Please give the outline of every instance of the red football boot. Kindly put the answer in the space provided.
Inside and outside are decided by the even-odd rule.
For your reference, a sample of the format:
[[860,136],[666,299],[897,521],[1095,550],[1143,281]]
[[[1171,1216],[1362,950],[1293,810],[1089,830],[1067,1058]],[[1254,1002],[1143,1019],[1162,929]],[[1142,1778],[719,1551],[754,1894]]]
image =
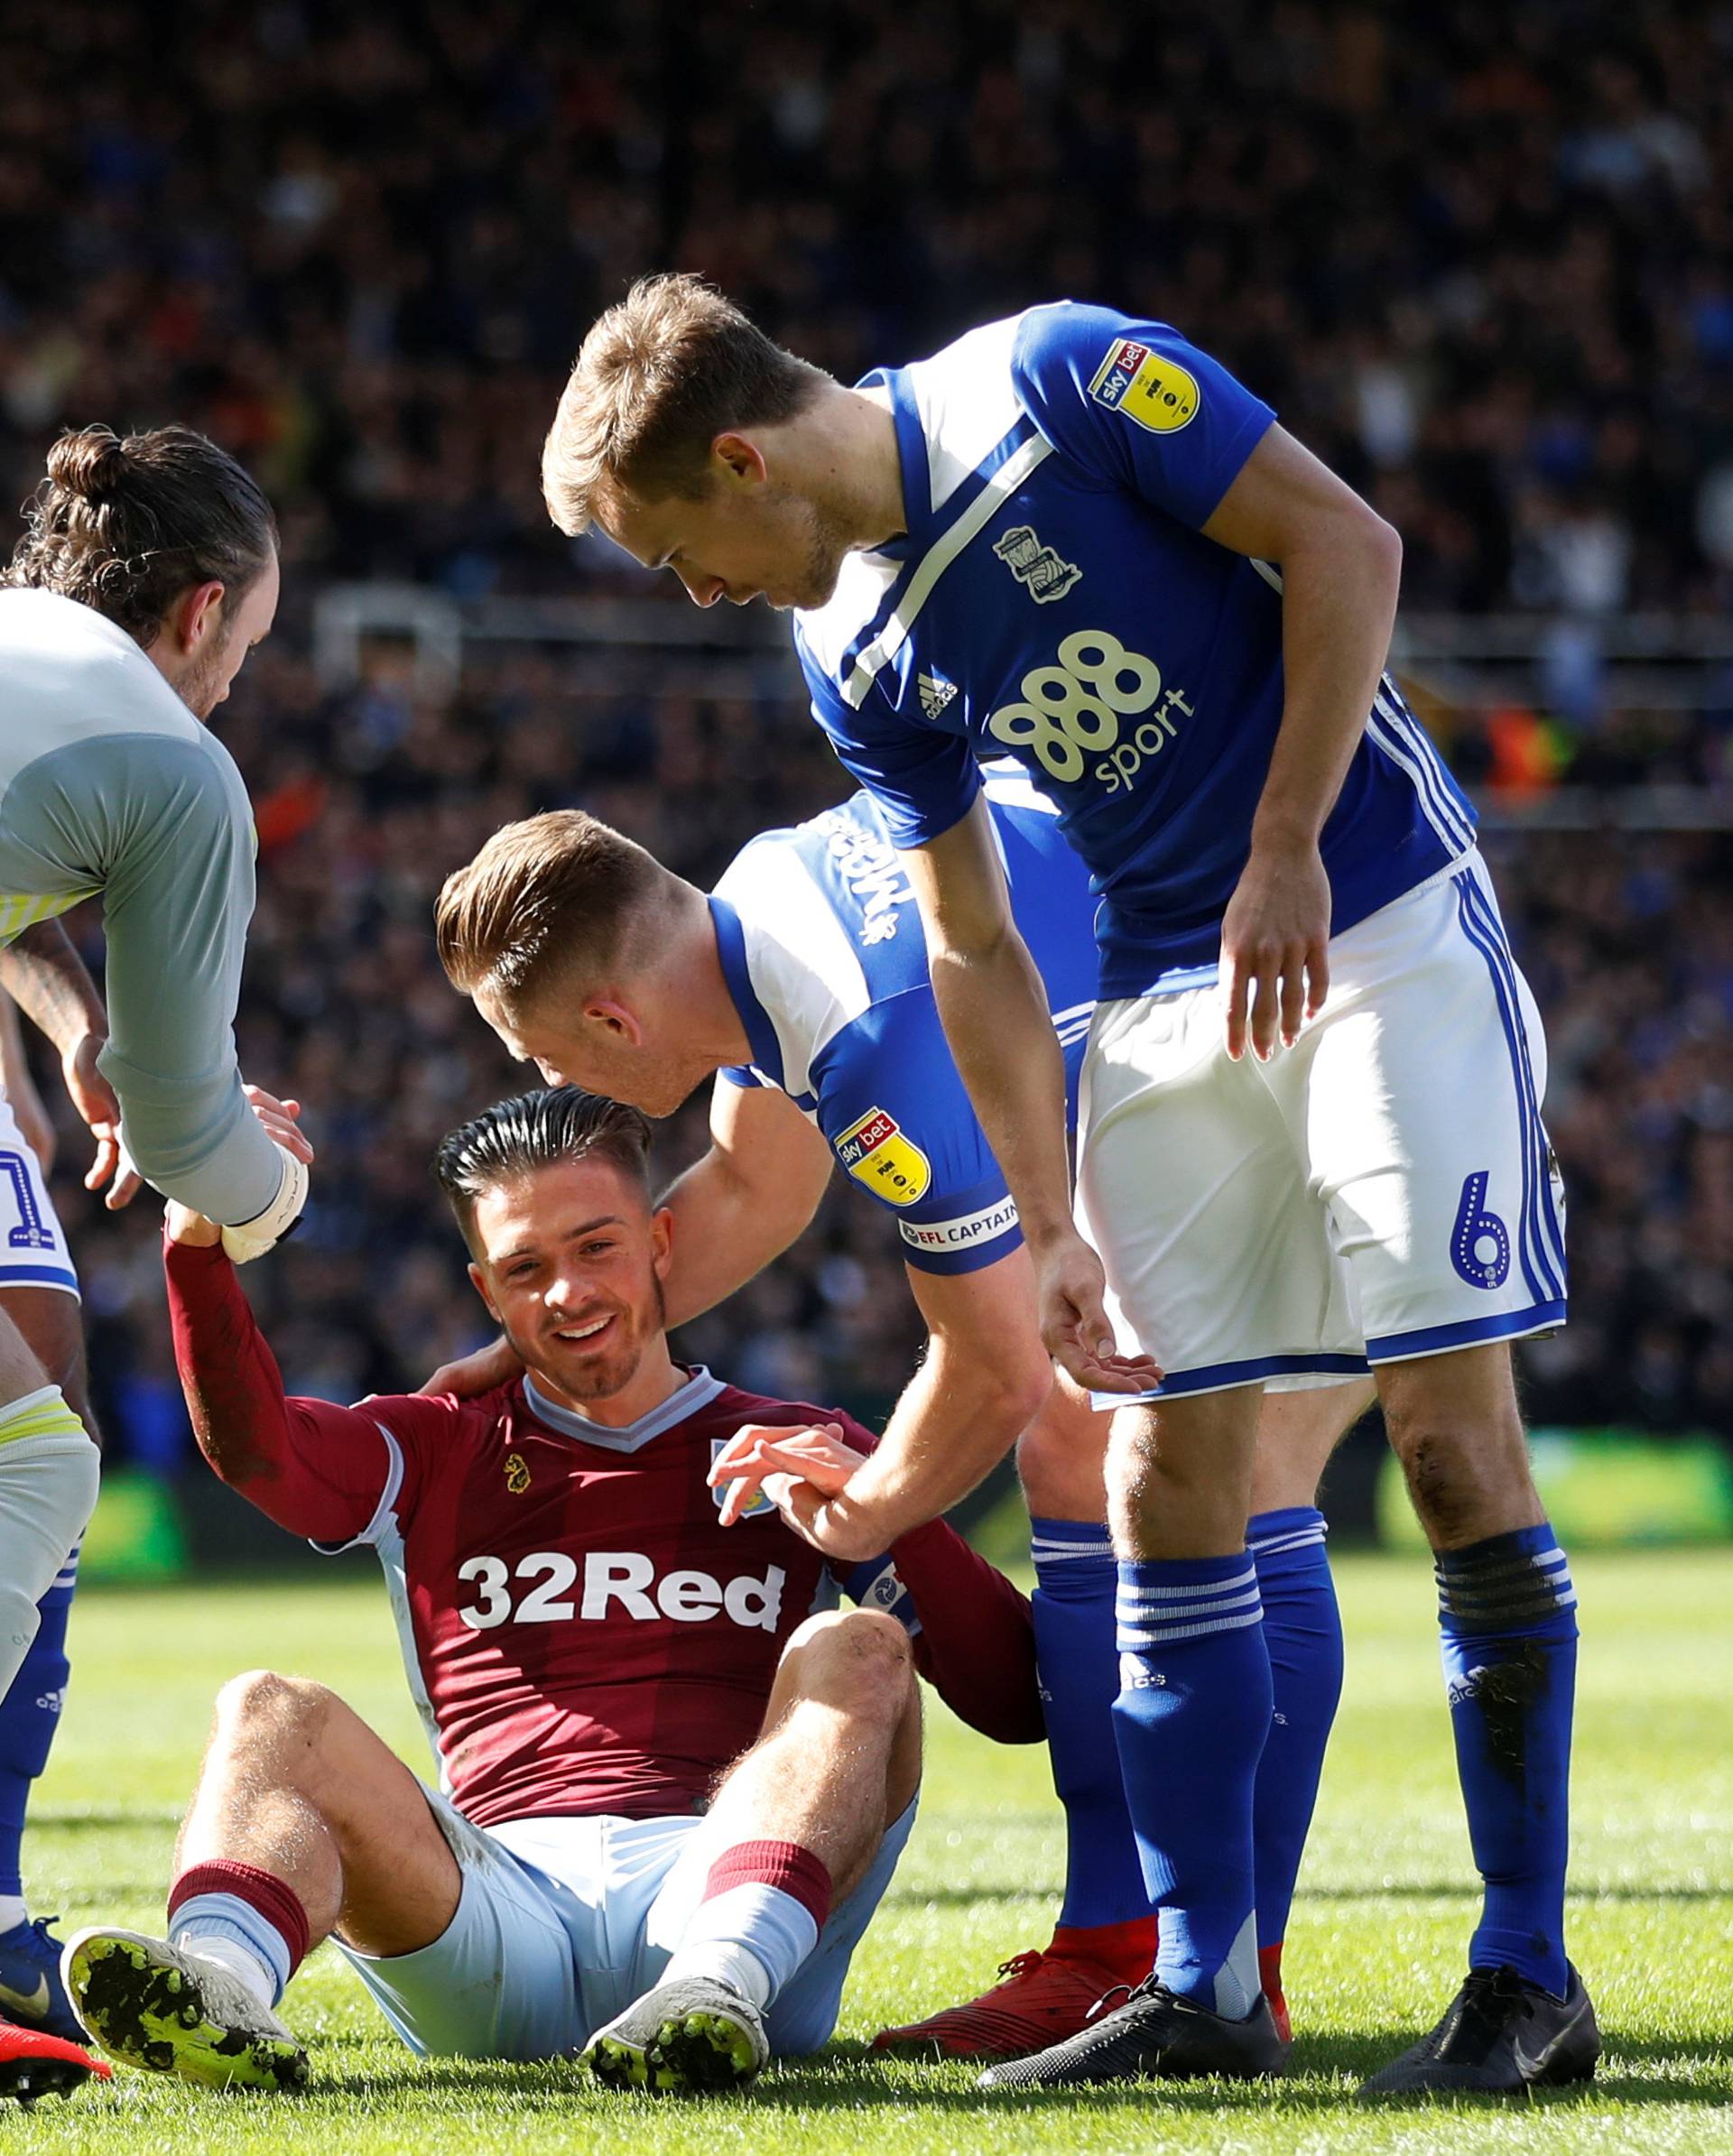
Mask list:
[[69,2095],[92,2076],[107,2080],[112,2077],[112,2068],[76,2044],[47,2033],[0,2020],[0,2097],[12,2096],[27,2109],[43,2094]]
[[1096,2005],[1109,1990],[1142,1981],[1153,1965],[1155,1939],[1154,1918],[1112,1926],[1058,1929],[1048,1950],[1022,1952],[999,1966],[1004,1980],[977,1998],[913,2024],[883,2030],[873,2038],[873,2047],[883,2051],[970,2059],[1012,2059],[1040,2051],[1084,2029]]

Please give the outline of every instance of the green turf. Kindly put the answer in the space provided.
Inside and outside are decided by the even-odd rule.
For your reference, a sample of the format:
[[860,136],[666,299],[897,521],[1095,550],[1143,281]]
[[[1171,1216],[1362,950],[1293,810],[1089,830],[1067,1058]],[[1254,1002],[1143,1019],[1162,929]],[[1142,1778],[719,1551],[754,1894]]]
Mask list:
[[[1369,2113],[1348,2101],[1355,2081],[1432,2021],[1456,1985],[1475,1904],[1450,1763],[1423,1561],[1348,1558],[1339,1567],[1349,1643],[1349,1680],[1289,1943],[1289,1991],[1299,2034],[1293,2077],[1275,2089],[1200,2086],[1030,2102],[978,2096],[970,2070],[870,2063],[861,2047],[875,2028],[968,1995],[1006,1955],[1045,1938],[1061,1846],[1042,1755],[991,1749],[934,1715],[924,1812],[909,1855],[855,1966],[838,2045],[817,2060],[773,2072],[746,2098],[658,2105],[592,2092],[576,2069],[416,2064],[390,2037],[347,1970],[328,1948],[295,1983],[286,2012],[312,2047],[316,2090],[301,2101],[203,2094],[133,2074],[65,2104],[0,2115],[0,2147],[36,2151],[315,2152],[599,2149],[913,2156],[913,2151],[1071,2150],[1324,2153],[1733,2149],[1733,1559],[1718,1552],[1586,1559],[1578,1568],[1586,1634],[1579,1715],[1573,1947],[1600,2009],[1608,2051],[1596,2088],[1506,2110],[1467,2105]],[[26,1856],[37,1906],[157,1928],[176,1811],[187,1794],[216,1685],[243,1667],[269,1666],[329,1680],[420,1765],[420,1737],[400,1679],[381,1593],[347,1584],[322,1593],[231,1587],[84,1596],[75,1612],[73,1696]]]

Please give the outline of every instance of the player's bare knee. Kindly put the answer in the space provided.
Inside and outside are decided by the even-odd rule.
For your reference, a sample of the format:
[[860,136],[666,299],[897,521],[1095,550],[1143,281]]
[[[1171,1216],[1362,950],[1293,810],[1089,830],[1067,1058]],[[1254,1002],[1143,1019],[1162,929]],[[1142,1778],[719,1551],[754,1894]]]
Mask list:
[[1100,1426],[1099,1434],[1086,1432],[1086,1442],[1078,1442],[1076,1429],[1059,1426],[1052,1417],[1043,1417],[1024,1431],[1016,1449],[1016,1469],[1031,1516],[1094,1522],[1106,1517],[1106,1417],[1093,1418]]
[[791,1635],[784,1659],[798,1655],[797,1673],[801,1696],[822,1699],[841,1711],[894,1721],[903,1712],[913,1680],[912,1652],[908,1633],[895,1619],[877,1611],[826,1612],[807,1620]]
[[1393,1413],[1386,1403],[1385,1419],[1390,1442],[1402,1466],[1415,1512],[1434,1547],[1449,1547],[1498,1530],[1489,1522],[1502,1522],[1514,1508],[1540,1516],[1521,1430],[1459,1426],[1451,1419],[1409,1409]]
[[309,1679],[289,1677],[266,1670],[254,1670],[236,1676],[223,1686],[217,1701],[218,1729],[236,1743],[250,1748],[261,1743],[290,1739],[301,1745],[315,1744],[327,1724],[336,1696],[326,1687]]

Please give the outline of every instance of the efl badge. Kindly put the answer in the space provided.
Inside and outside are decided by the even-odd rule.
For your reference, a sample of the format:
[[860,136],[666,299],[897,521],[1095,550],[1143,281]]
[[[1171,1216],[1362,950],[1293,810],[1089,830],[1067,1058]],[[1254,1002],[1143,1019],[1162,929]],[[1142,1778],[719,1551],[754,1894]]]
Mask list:
[[[775,1506],[762,1488],[739,1516],[744,1521],[775,1512]],[[725,1482],[713,1486],[711,1494],[718,1513],[726,1499],[728,1485]],[[712,1468],[730,1439],[711,1439],[710,1445]]]
[[1134,340],[1119,340],[1111,347],[1090,384],[1090,397],[1108,408],[1118,411],[1148,431],[1171,434],[1188,425],[1200,409],[1200,396],[1196,378],[1176,362]]
[[925,1152],[902,1132],[894,1118],[876,1106],[839,1135],[834,1145],[839,1161],[854,1178],[884,1200],[901,1207],[917,1202],[928,1190],[931,1178],[931,1163]]

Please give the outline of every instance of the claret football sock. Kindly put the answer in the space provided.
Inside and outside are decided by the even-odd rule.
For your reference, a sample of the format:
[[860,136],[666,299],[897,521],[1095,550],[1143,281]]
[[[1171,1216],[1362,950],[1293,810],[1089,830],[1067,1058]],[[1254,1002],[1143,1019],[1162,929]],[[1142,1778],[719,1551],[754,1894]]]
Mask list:
[[734,1844],[717,1859],[707,1876],[705,1892],[658,1983],[664,1985],[686,1978],[709,1977],[722,1982],[762,2011],[765,2010],[814,1948],[829,1909],[832,1880],[826,1865],[810,1849],[791,1841],[766,1838]]
[[1260,1950],[1277,1967],[1302,1855],[1314,1808],[1326,1750],[1342,1686],[1343,1652],[1340,1619],[1326,1550],[1324,1516],[1313,1507],[1291,1507],[1263,1513],[1247,1523],[1247,1544],[1256,1566],[1271,1669],[1273,1711],[1269,1735],[1257,1772],[1254,1800],[1257,1933]]
[[274,2007],[308,1950],[310,1934],[305,1909],[292,1887],[273,1874],[240,1862],[215,1858],[191,1866],[176,1878],[169,1896],[169,1941],[183,1951],[202,1955],[232,1971],[267,2007]]
[[51,1587],[38,1603],[40,1626],[0,1707],[0,1934],[24,1921],[27,1913],[21,1876],[21,1846],[32,1782],[44,1772],[60,1716],[70,1670],[66,1652],[68,1619],[76,1583],[79,1549],[75,1546]]
[[1070,1961],[1087,1962],[1111,1972],[1115,1980],[1135,1985],[1148,1976],[1154,1966],[1157,1937],[1157,1921],[1153,1912],[1118,1923],[1085,1926],[1057,1924],[1047,1954]]
[[1160,1923],[1155,1974],[1169,1989],[1232,2020],[1251,2014],[1260,1996],[1254,1909],[1253,1796],[1257,1766],[1271,1725],[1271,1679],[1256,1570],[1248,1552],[1225,1558],[1121,1560],[1118,1568],[1117,1622],[1121,1689],[1113,1711],[1123,1777],[1149,1896]]
[[1469,1948],[1471,1968],[1510,1967],[1555,1996],[1563,1997],[1570,1981],[1562,1939],[1568,1830],[1568,1783],[1577,1644],[1576,1596],[1564,1555],[1550,1525],[1543,1522],[1436,1556],[1442,1658],[1471,1845],[1485,1887],[1483,1915]]
[[1032,1607],[1038,1670],[1054,1786],[1066,1818],[1066,1874],[1060,1926],[1070,1929],[1148,1922],[1149,1902],[1125,1791],[1112,1716],[1120,1686],[1115,1608],[1118,1570],[1106,1525],[1033,1517],[1033,1558],[1038,1579]]

